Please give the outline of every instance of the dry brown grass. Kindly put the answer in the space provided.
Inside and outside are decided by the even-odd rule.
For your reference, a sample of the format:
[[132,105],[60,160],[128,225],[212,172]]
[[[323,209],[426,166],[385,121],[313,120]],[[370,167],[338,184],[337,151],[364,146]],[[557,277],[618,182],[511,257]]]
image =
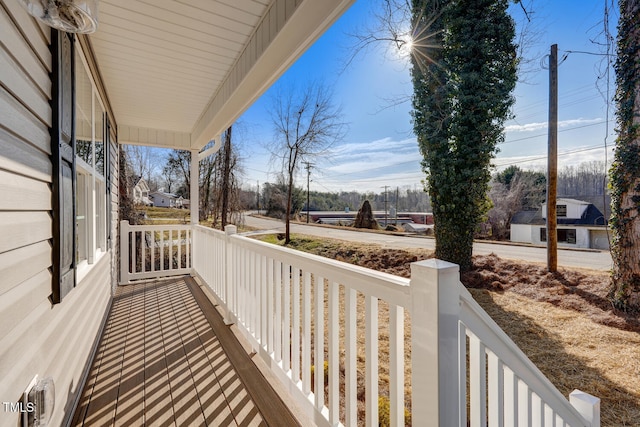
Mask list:
[[[607,300],[607,273],[562,269],[558,274],[547,273],[544,266],[502,260],[494,255],[474,257],[474,269],[460,278],[470,290],[478,302],[565,396],[576,388],[601,398],[602,426],[640,426],[640,324],[637,313],[621,313],[614,310]],[[293,248],[407,277],[410,263],[433,255],[427,250],[407,251],[383,249],[374,245],[363,245],[294,235]],[[380,393],[386,395],[388,387],[388,308],[381,301],[379,318],[380,368]],[[364,302],[360,296],[358,302],[358,365],[364,371]],[[363,410],[364,392],[363,376],[359,375],[358,382],[360,405]],[[406,345],[406,376],[410,378],[410,347]],[[405,315],[407,338],[404,343],[410,342],[410,317]],[[407,397],[406,404],[410,406],[410,384],[406,384]],[[339,341],[344,342],[342,330]],[[341,371],[341,390],[344,379]]]

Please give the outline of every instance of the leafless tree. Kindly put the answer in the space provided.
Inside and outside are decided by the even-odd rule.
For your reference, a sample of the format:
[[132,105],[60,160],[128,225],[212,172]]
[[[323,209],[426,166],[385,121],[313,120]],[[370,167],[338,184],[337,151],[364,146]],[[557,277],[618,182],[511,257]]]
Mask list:
[[329,149],[344,136],[347,126],[342,120],[341,109],[332,103],[332,92],[322,84],[309,84],[304,89],[297,91],[290,89],[288,93],[281,89],[273,99],[273,104],[271,115],[275,133],[276,143],[272,152],[272,160],[280,163],[288,186],[285,216],[286,229],[285,236],[285,244],[290,243],[290,219],[295,175],[302,161],[309,161],[327,154]]
[[157,167],[160,163],[159,151],[153,147],[132,145],[126,145],[126,153],[129,164],[134,175],[144,178],[147,182],[148,185],[155,187],[152,183],[158,174]]

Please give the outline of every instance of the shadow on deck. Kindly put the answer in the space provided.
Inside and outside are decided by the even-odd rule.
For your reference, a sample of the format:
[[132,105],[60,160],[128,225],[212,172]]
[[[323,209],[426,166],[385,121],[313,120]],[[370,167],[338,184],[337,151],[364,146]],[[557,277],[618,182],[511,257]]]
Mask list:
[[145,425],[150,426],[251,426],[255,425],[290,426],[299,424],[242,347],[211,302],[192,278],[184,277],[118,287],[98,350],[73,418],[73,426]]

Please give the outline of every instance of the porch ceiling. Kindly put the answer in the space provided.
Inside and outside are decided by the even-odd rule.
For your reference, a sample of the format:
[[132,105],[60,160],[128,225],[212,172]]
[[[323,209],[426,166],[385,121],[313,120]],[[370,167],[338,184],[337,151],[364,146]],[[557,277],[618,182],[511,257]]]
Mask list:
[[200,149],[235,121],[355,0],[100,0],[99,30],[89,37],[117,123],[119,142],[187,149]]

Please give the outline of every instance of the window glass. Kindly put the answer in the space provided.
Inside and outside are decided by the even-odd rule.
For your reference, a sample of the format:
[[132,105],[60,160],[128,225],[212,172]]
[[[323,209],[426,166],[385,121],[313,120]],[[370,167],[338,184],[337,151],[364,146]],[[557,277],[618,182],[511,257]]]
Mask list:
[[557,205],[556,208],[556,213],[558,217],[567,217],[567,205]]
[[76,112],[77,184],[76,188],[77,204],[77,254],[78,262],[85,260],[89,264],[94,264],[98,252],[107,250],[106,238],[107,222],[107,195],[106,191],[107,155],[105,132],[105,112],[97,92],[94,88],[79,45],[76,45]]
[[90,79],[84,67],[79,51],[81,49],[76,49],[75,59],[76,69],[76,146],[77,156],[90,165],[92,164],[92,103],[93,93]]
[[77,173],[77,189],[76,193],[77,201],[77,210],[76,214],[77,230],[76,240],[77,246],[77,262],[86,261],[88,252],[87,248],[88,234],[87,213],[88,203],[87,191],[88,181],[88,176],[83,173]]
[[97,96],[95,96],[95,151],[95,170],[98,175],[105,176],[105,151],[104,136],[105,132],[104,125],[104,110]]

